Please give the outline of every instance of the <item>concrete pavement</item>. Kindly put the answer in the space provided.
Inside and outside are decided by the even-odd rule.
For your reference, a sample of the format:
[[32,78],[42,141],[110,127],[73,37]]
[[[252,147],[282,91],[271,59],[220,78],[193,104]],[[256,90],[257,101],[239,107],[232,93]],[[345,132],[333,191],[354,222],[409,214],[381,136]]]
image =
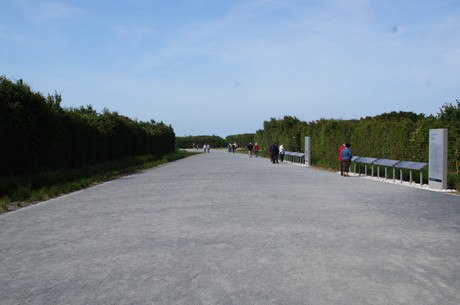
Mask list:
[[213,150],[208,154],[200,154],[147,171],[109,182],[0,216],[0,304],[17,304],[333,304],[460,304],[460,197],[353,177],[345,178],[330,172],[287,164],[272,165],[269,160]]

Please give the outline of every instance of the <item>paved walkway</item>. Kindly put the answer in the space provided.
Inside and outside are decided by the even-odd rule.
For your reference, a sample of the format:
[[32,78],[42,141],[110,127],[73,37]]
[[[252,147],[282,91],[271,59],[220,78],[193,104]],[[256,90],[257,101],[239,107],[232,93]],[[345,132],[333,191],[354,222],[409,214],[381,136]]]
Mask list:
[[290,304],[392,304],[460,304],[460,197],[351,177],[345,178],[330,172],[287,164],[272,165],[267,159],[251,159],[246,155],[232,154],[222,151],[211,151],[138,174],[123,178],[0,216],[0,304]]

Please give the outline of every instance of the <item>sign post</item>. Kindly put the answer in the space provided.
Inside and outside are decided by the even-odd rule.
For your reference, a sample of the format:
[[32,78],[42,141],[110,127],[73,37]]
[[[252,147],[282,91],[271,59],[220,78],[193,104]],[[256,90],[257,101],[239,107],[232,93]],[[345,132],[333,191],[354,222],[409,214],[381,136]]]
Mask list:
[[305,164],[308,166],[310,166],[310,137],[305,137]]
[[438,189],[447,189],[447,156],[448,130],[444,128],[445,129],[430,129],[429,140],[429,188]]

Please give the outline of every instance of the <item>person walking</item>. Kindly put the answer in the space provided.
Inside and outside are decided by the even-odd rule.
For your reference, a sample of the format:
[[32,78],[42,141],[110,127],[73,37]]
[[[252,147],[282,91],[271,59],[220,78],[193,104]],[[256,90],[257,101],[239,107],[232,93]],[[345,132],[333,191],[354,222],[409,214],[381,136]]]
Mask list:
[[279,149],[277,144],[276,143],[272,143],[270,147],[271,162],[274,163],[272,164],[278,163],[278,159]]
[[339,147],[338,152],[338,159],[340,163],[340,166],[341,176],[343,176],[344,170],[344,166],[342,158],[342,152],[343,150],[346,146],[345,142],[344,144]]
[[284,160],[285,151],[284,144],[282,144],[279,146],[279,150],[280,162],[283,162]]
[[252,159],[253,149],[254,148],[251,142],[247,145],[247,146],[249,157],[250,155],[250,159],[251,157]]
[[341,153],[343,165],[344,175],[342,176],[347,177],[349,176],[349,168],[352,157],[353,157],[352,152],[350,148],[351,145],[348,143],[346,143],[344,148]]
[[258,157],[259,149],[258,143],[255,143],[254,147],[254,151],[255,157],[256,159]]

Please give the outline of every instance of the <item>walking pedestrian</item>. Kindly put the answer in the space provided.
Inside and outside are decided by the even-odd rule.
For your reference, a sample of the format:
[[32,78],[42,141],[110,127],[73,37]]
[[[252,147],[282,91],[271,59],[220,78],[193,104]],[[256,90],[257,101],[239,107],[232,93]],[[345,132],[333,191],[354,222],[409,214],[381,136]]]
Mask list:
[[252,158],[253,148],[253,146],[251,142],[247,145],[247,147],[249,156],[251,157],[249,158]]
[[341,153],[343,165],[344,175],[342,176],[347,177],[349,176],[349,168],[352,157],[352,152],[350,148],[351,145],[348,143],[346,143],[344,148]]
[[283,162],[284,160],[285,151],[284,144],[282,144],[279,146],[279,150],[280,162]]
[[259,149],[258,143],[255,143],[254,147],[254,151],[255,157],[256,159],[258,157]]
[[342,158],[342,153],[343,149],[347,146],[346,145],[345,143],[339,147],[338,152],[338,159],[340,163],[340,168],[341,174],[343,177],[344,170],[344,166]]
[[277,144],[276,143],[272,143],[270,147],[271,162],[274,163],[272,164],[278,163],[278,159],[279,149]]

